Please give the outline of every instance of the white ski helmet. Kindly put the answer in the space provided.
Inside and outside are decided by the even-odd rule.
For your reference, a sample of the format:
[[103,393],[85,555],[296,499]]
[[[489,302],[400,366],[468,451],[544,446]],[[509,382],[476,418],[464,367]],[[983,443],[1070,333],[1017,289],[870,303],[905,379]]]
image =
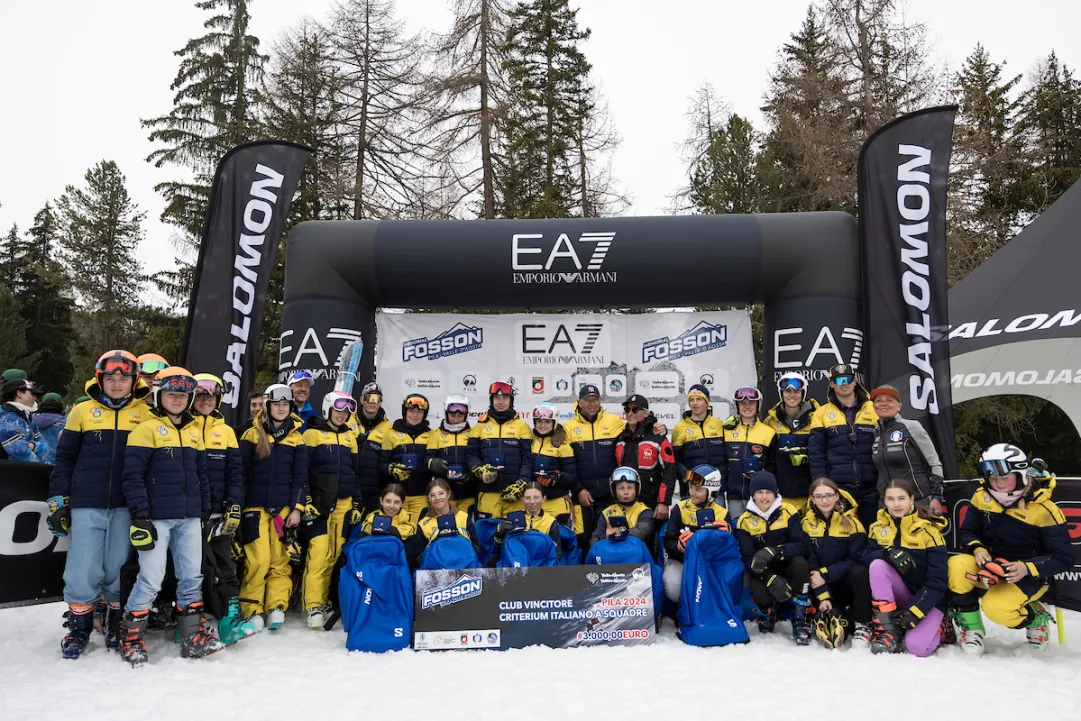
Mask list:
[[468,416],[470,405],[468,397],[463,394],[458,394],[456,393],[447,395],[444,402],[444,414],[449,415],[450,410],[449,410],[452,405],[462,406],[466,407],[464,413]]
[[343,391],[337,390],[332,390],[325,395],[322,402],[322,417],[329,422],[332,410],[343,410],[351,415],[357,411],[357,402],[351,395]]
[[1027,483],[1026,474],[1029,464],[1026,454],[1019,448],[1011,444],[1005,443],[998,443],[987,448],[980,456],[977,466],[981,477],[986,480],[992,476],[1004,476],[1010,473],[1016,474],[1017,488],[1023,487]]
[[265,414],[270,415],[267,407],[269,403],[276,402],[284,400],[293,401],[293,393],[291,389],[288,385],[278,383],[269,385],[264,392],[264,405],[263,409]]
[[806,378],[800,372],[789,372],[782,375],[777,382],[778,395],[783,404],[784,399],[783,392],[786,390],[798,390],[802,392],[801,403],[806,402],[808,391],[808,384]]

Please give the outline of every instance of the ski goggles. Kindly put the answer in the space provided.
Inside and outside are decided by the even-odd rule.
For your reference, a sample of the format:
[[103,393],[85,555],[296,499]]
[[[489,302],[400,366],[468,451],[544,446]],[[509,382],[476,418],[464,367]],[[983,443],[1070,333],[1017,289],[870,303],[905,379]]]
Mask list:
[[291,386],[296,383],[303,382],[313,383],[313,379],[311,373],[307,371],[295,371],[289,378],[287,384]]
[[719,487],[721,478],[719,470],[712,468],[709,472],[705,474],[697,472],[696,470],[687,470],[684,476],[684,481],[690,486],[706,485],[712,487]]
[[741,387],[735,391],[734,397],[736,401],[760,401],[762,396],[759,390],[753,387]]
[[501,382],[493,382],[489,388],[489,395],[495,395],[500,394],[508,396],[513,396],[513,388],[509,383]]
[[448,414],[459,413],[464,414],[468,414],[469,408],[467,405],[455,403],[448,405],[446,410]]
[[779,384],[779,389],[783,391],[789,390],[800,391],[804,390],[806,388],[806,384],[802,379],[794,378],[788,378],[782,380]]
[[836,385],[846,385],[850,384],[854,382],[854,376],[848,375],[838,376],[831,381]]
[[346,411],[351,414],[356,412],[357,408],[357,403],[352,397],[337,397],[332,400],[331,408],[335,410]]
[[140,367],[140,372],[144,374],[152,374],[157,373],[170,367],[168,363],[164,361],[151,359],[143,362]]
[[368,403],[379,403],[382,401],[382,397],[381,393],[375,392],[369,392],[363,396],[363,402]]
[[547,420],[556,421],[556,412],[553,407],[539,406],[534,409],[532,415],[534,420]]
[[222,387],[218,382],[210,380],[198,380],[196,387],[195,394],[205,394],[213,396],[216,396],[222,392]]
[[155,386],[162,391],[168,392],[191,393],[195,392],[197,385],[196,381],[191,376],[175,375],[155,382]]
[[423,398],[418,396],[414,396],[406,399],[403,404],[406,409],[414,409],[427,410],[429,406],[428,402]]
[[614,470],[611,477],[612,483],[625,482],[623,481],[635,483],[641,482],[637,470],[627,467],[619,467]]
[[979,461],[977,465],[978,470],[982,478],[987,479],[993,476],[1005,476],[1016,469],[1010,467],[1010,465],[1007,461],[1000,459],[990,460]]
[[111,375],[119,373],[120,375],[133,377],[138,374],[139,370],[138,364],[130,359],[120,356],[106,358],[97,364],[96,370],[103,375]]

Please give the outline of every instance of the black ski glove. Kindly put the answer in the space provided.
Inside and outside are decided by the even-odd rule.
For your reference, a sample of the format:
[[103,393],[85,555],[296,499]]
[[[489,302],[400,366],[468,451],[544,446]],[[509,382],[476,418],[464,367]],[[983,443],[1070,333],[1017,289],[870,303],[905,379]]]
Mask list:
[[784,561],[784,553],[783,548],[768,546],[756,552],[752,558],[750,568],[753,573],[760,576],[773,561]]
[[432,476],[438,478],[447,479],[449,470],[449,467],[445,460],[441,458],[436,457],[428,459],[427,464],[427,469]]
[[895,618],[896,622],[902,630],[908,630],[914,628],[921,620],[911,609],[908,608],[897,611]]
[[917,564],[910,554],[902,548],[892,548],[887,553],[887,560],[897,571],[903,577],[908,575],[917,570]]
[[516,528],[515,524],[509,521],[501,521],[497,527],[494,536],[496,543],[502,543],[507,535]]
[[157,538],[157,534],[156,529],[149,518],[149,512],[145,511],[136,511],[131,514],[131,520],[129,530],[129,537],[132,544],[138,551],[148,551],[153,549]]
[[778,602],[782,603],[788,600],[792,595],[792,590],[788,581],[783,577],[776,575],[771,575],[765,580],[765,584],[768,591]]

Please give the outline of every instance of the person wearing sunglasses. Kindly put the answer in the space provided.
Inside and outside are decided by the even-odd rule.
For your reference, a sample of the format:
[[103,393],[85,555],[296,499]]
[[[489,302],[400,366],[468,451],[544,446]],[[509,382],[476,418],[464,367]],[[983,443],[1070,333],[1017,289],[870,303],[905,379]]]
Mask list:
[[957,626],[962,649],[966,654],[983,655],[984,627],[980,607],[989,620],[1008,628],[1025,629],[1029,650],[1042,652],[1048,647],[1050,616],[1040,599],[1045,596],[1055,575],[1068,571],[1074,566],[1074,556],[1065,516],[1051,498],[1057,483],[1054,476],[1038,469],[1036,458],[1031,462],[1021,449],[1009,443],[998,443],[986,449],[976,464],[981,480],[960,525],[959,541],[964,552],[950,557],[948,563],[948,584],[952,592],[951,615]]
[[471,427],[468,418],[470,408],[468,398],[463,394],[449,394],[444,401],[444,417],[438,428],[429,434],[426,455],[428,459],[437,458],[445,462],[447,467],[446,476],[454,494],[456,506],[468,513],[476,501],[477,491],[477,478],[469,472],[467,456],[469,440],[471,436]]
[[724,437],[726,460],[724,470],[726,494],[726,503],[732,518],[738,519],[745,509],[752,494],[750,489],[752,476],[760,470],[773,471],[773,446],[776,434],[772,427],[758,420],[762,396],[756,387],[741,387],[736,390],[734,395],[737,408],[737,416],[724,424]]
[[293,371],[286,382],[293,393],[294,401],[294,413],[302,419],[301,433],[306,432],[307,424],[312,418],[317,418],[319,414],[309,401],[313,382],[311,373],[304,370]]
[[491,384],[489,391],[490,404],[486,413],[480,416],[472,431],[467,450],[467,461],[470,473],[479,481],[475,518],[506,518],[508,513],[523,510],[522,496],[526,482],[532,479],[533,466],[532,451],[533,434],[528,424],[520,418],[513,406],[514,396],[513,388],[509,383],[498,381]]
[[104,625],[106,648],[118,649],[121,617],[121,572],[131,549],[129,534],[131,520],[121,478],[128,435],[152,415],[144,399],[151,390],[139,382],[139,365],[136,357],[126,350],[111,350],[101,355],[95,366],[94,379],[86,384],[88,400],[75,406],[68,417],[56,450],[56,461],[49,483],[49,528],[57,536],[70,535],[64,575],[64,600],[69,606],[66,635],[61,647],[65,658],[78,658],[86,647],[94,624],[93,610],[100,598],[105,598]]
[[679,493],[681,498],[687,496],[688,490],[683,480],[687,477],[688,471],[700,465],[709,465],[724,471],[726,463],[723,420],[713,416],[710,400],[710,392],[703,384],[693,384],[687,394],[688,409],[672,431],[672,442],[677,462],[677,475],[680,480]]
[[804,509],[808,500],[808,489],[811,481],[808,448],[812,414],[820,407],[817,401],[809,397],[807,380],[800,372],[790,372],[782,375],[777,385],[780,402],[769,410],[763,422],[775,431],[773,450],[774,469],[780,494],[790,506],[798,510]]
[[900,414],[902,406],[898,389],[889,385],[882,385],[871,391],[870,397],[879,420],[874,432],[873,459],[878,472],[878,493],[882,497],[887,483],[899,479],[907,480],[914,488],[917,506],[928,507],[936,516],[945,512],[944,499],[943,468],[936,449],[929,435],[920,422],[903,418]]
[[238,442],[233,430],[225,421],[220,409],[224,391],[222,379],[212,374],[201,373],[194,376],[196,383],[195,396],[192,408],[194,420],[206,453],[207,474],[210,486],[210,519],[205,530],[208,544],[214,556],[217,595],[226,606],[221,613],[213,611],[219,617],[218,636],[224,644],[231,645],[256,633],[255,628],[241,617],[239,597],[240,586],[233,551],[236,535],[240,525],[244,498],[244,482]]
[[626,421],[626,426],[620,435],[616,448],[616,461],[619,465],[635,468],[638,472],[642,484],[640,500],[652,509],[657,532],[669,516],[671,503],[677,480],[677,466],[673,447],[666,435],[656,432],[657,419],[649,410],[648,398],[634,393],[623,404]]
[[143,638],[150,612],[166,574],[167,562],[171,556],[177,579],[176,610],[182,658],[202,658],[225,648],[206,618],[202,594],[203,524],[210,520],[211,495],[201,428],[190,413],[197,385],[194,376],[184,368],[174,366],[158,372],[152,391],[152,416],[128,435],[122,479],[131,517],[130,541],[139,554],[138,577],[126,603],[123,629],[121,635],[121,657],[133,666],[143,665],[150,659]]
[[392,425],[381,404],[383,396],[381,389],[375,382],[369,382],[363,387],[360,398],[360,408],[350,421],[350,426],[356,436],[358,445],[358,468],[357,493],[366,512],[370,512],[379,508],[379,497],[385,482],[380,474],[379,461],[383,438]]
[[827,403],[821,406],[812,416],[808,450],[811,479],[827,477],[851,494],[859,506],[859,520],[866,528],[876,520],[878,507],[878,473],[873,456],[874,435],[879,419],[868,393],[857,381],[854,368],[847,364],[838,364],[830,369],[830,384]]
[[429,400],[419,393],[410,393],[404,400],[401,407],[402,415],[382,436],[379,458],[379,470],[385,484],[394,481],[402,484],[406,487],[405,511],[415,523],[428,504],[427,487],[432,477],[428,467],[431,460],[427,455],[428,441],[432,432],[428,421]]
[[0,389],[0,459],[5,459],[30,463],[44,463],[53,455],[53,450],[34,422],[34,415],[38,410],[37,398],[42,391],[32,382],[27,380],[12,380],[4,383]]
[[542,504],[543,511],[562,525],[574,530],[573,503],[571,497],[571,490],[577,482],[577,469],[573,450],[567,441],[565,430],[558,424],[558,411],[554,403],[542,402],[535,407],[532,413],[534,427],[531,448],[533,468],[533,479],[539,486],[544,496]]
[[672,509],[663,535],[664,565],[662,578],[665,595],[672,603],[678,604],[680,598],[686,545],[693,533],[706,528],[729,530],[727,509],[713,500],[721,485],[721,473],[719,469],[703,464],[688,471],[683,481],[687,494]]
[[160,355],[153,353],[139,355],[137,359],[139,366],[140,379],[148,388],[152,386],[153,382],[158,376],[160,372],[170,367],[169,363]]

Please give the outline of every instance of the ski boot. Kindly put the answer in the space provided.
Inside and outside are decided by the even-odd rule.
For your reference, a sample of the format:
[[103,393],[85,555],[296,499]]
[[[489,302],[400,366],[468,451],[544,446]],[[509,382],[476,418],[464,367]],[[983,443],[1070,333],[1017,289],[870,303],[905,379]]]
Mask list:
[[107,608],[105,620],[105,626],[104,631],[107,650],[115,651],[120,648],[120,630],[123,613],[122,609],[118,604],[114,606],[110,604]]
[[852,641],[852,648],[861,650],[865,650],[869,648],[873,637],[873,631],[870,625],[862,622],[855,622],[854,629],[851,637]]
[[99,598],[94,605],[94,630],[106,636],[106,631],[108,604],[104,598]]
[[254,625],[242,619],[240,615],[239,604],[239,599],[235,597],[229,600],[227,610],[218,623],[218,637],[226,645],[231,645],[257,633]]
[[939,633],[941,641],[941,645],[956,645],[958,641],[956,630],[949,613],[946,613],[940,625]]
[[1045,651],[1049,645],[1049,628],[1051,621],[1051,617],[1042,603],[1038,602],[1031,602],[1027,609],[1032,618],[1025,627],[1029,650],[1036,653]]
[[[896,602],[873,601],[872,605],[874,612],[874,617],[871,624],[872,634],[870,645],[870,649],[873,654],[886,653],[900,653],[903,649],[903,636],[895,620],[897,609]],[[852,644],[855,645],[855,638]]]
[[830,611],[816,614],[815,627],[815,634],[822,646],[829,649],[839,649],[843,647],[846,638],[847,620],[831,609]]
[[69,610],[64,614],[65,620],[64,627],[69,630],[62,641],[62,654],[65,659],[76,659],[80,657],[87,645],[94,626],[94,607],[90,604],[74,604],[69,605]]
[[764,610],[755,607],[757,625],[760,633],[764,634],[773,633],[777,620],[777,613],[775,605],[771,605]]
[[155,603],[150,610],[146,630],[151,631],[158,631],[175,628],[177,622],[173,612],[173,607],[171,603],[165,604],[159,604]]
[[307,624],[309,629],[317,631],[322,630],[326,619],[326,608],[322,606],[318,606],[307,610],[306,614],[307,618]]
[[267,628],[271,631],[279,630],[283,626],[285,619],[285,611],[281,608],[275,608],[270,611],[268,619]]
[[183,608],[177,606],[178,626],[181,637],[181,658],[202,658],[222,650],[225,646],[217,637],[215,631],[210,627],[203,613],[203,602],[194,602]]
[[244,621],[253,627],[256,633],[259,633],[265,630],[265,620],[263,614],[253,614]]
[[142,611],[134,611],[124,615],[120,633],[121,641],[121,657],[133,667],[138,667],[148,662],[148,653],[143,639],[143,635],[146,629],[150,613],[147,609]]
[[958,636],[962,650],[967,655],[982,656],[984,652],[984,643],[985,629],[979,609],[968,611],[952,608],[950,614],[959,631]]
[[811,626],[811,619],[812,609],[809,600],[806,596],[797,595],[793,599],[792,618],[791,618],[793,638],[797,646],[806,646],[810,644]]

